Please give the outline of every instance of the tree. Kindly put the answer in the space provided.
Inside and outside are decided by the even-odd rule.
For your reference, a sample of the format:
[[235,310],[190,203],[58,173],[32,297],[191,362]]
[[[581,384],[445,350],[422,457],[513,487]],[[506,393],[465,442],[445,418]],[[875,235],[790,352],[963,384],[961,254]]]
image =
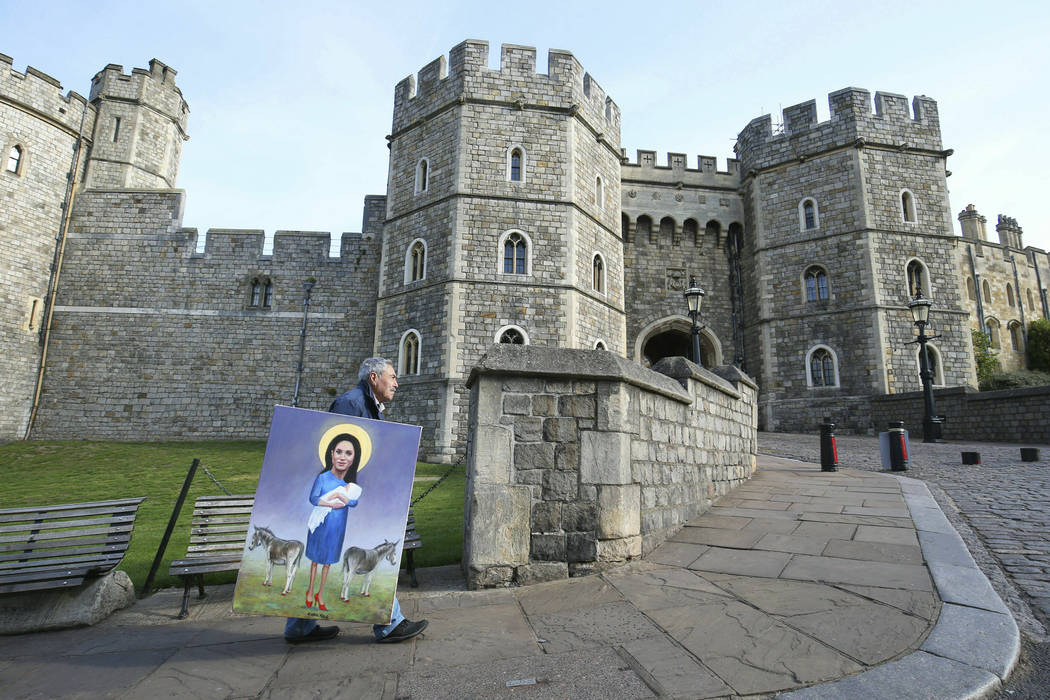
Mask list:
[[1040,371],[1050,371],[1050,321],[1042,319],[1033,321],[1029,326],[1028,333],[1028,361],[1030,369]]
[[998,371],[999,365],[995,352],[991,346],[991,340],[986,332],[976,329],[971,329],[973,348],[979,386],[983,385],[994,374]]

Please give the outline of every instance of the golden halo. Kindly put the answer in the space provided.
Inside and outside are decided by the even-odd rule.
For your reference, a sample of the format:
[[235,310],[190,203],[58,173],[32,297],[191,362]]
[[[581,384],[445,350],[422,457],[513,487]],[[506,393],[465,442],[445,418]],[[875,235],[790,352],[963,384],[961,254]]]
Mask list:
[[367,431],[361,426],[354,424],[337,424],[326,431],[321,438],[318,445],[318,454],[322,467],[326,466],[326,449],[330,441],[340,434],[347,433],[355,437],[360,445],[361,453],[357,471],[359,472],[363,470],[371,455],[372,449],[371,439]]

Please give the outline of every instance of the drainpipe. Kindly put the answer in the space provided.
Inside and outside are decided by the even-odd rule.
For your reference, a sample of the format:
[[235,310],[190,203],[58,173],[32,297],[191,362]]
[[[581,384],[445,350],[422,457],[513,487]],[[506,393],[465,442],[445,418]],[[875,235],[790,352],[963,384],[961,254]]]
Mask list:
[[982,299],[982,291],[980,275],[976,270],[975,260],[972,246],[967,246],[971,271],[975,284],[975,294],[977,305],[977,309],[979,320],[979,326],[981,331],[987,333]]
[[1027,343],[1026,322],[1017,268],[1016,262],[1011,252],[1011,260],[1015,285],[1017,306],[1020,312],[1020,317],[1022,342],[1024,346],[1022,350],[1026,350]]

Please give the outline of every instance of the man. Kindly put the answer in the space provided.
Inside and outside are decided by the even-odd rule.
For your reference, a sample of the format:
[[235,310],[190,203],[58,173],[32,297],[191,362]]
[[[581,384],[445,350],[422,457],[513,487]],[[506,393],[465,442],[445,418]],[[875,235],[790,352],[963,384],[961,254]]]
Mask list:
[[[330,412],[378,420],[384,420],[385,404],[392,401],[398,387],[396,373],[390,360],[373,356],[363,362],[358,372],[359,382],[355,387],[335,399],[329,408]],[[396,643],[415,637],[427,627],[428,620],[409,621],[401,613],[399,602],[395,596],[391,621],[386,625],[373,625],[373,632],[378,643]],[[321,626],[313,619],[288,618],[285,630],[285,640],[293,644],[330,639],[339,634],[338,626]]]

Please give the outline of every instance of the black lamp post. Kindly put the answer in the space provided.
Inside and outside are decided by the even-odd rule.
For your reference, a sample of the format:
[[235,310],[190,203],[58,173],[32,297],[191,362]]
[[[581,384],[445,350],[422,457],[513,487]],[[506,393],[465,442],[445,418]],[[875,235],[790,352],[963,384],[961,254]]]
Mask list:
[[692,321],[691,332],[692,361],[697,365],[701,365],[700,345],[699,336],[701,328],[699,322],[702,300],[705,295],[705,291],[697,285],[695,277],[691,274],[689,288],[684,291],[684,296],[688,306],[690,317]]
[[929,322],[929,314],[932,301],[922,295],[921,289],[917,288],[915,296],[908,305],[914,324],[918,327],[919,334],[916,341],[919,345],[920,375],[923,387],[924,398],[923,441],[929,443],[935,443],[940,436],[940,429],[941,419],[936,416],[935,402],[932,388],[933,378],[927,351],[927,342],[939,336],[927,336],[925,330]]
[[303,287],[305,294],[303,302],[303,319],[300,334],[299,352],[297,368],[297,374],[295,388],[291,406],[297,407],[299,398],[302,375],[304,368],[304,356],[308,314],[312,289],[315,283],[314,278],[310,277],[303,283]]

